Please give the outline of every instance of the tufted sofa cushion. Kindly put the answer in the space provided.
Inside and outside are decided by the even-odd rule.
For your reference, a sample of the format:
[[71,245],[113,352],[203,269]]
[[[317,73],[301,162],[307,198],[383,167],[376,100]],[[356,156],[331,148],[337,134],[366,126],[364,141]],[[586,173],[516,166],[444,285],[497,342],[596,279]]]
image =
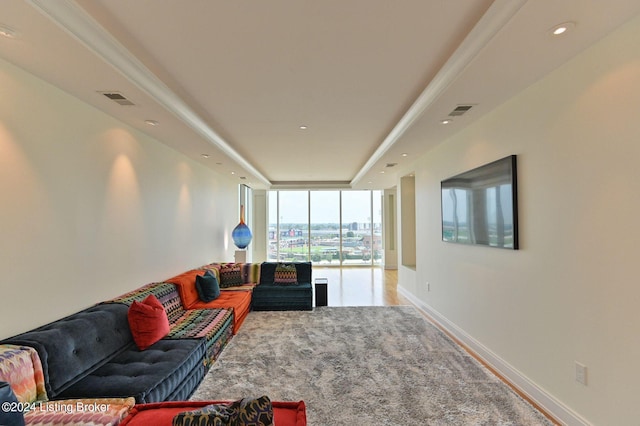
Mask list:
[[0,343],[29,346],[37,350],[42,363],[46,391],[49,398],[56,398],[67,388],[94,370],[98,369],[110,359],[132,345],[132,338],[127,320],[127,306],[119,304],[105,304],[92,307],[51,323],[5,340]]
[[[130,332],[127,317],[128,306],[120,303],[109,303],[97,305],[41,327],[8,339],[0,343],[29,346],[38,352],[42,364],[47,395],[52,399],[68,398],[121,397],[134,396],[137,402],[152,402],[175,399],[183,399],[189,397],[205,374],[204,360],[207,340],[201,338],[167,339],[160,340],[142,352],[136,347]],[[232,324],[229,318],[228,327]]]
[[297,310],[312,310],[312,285],[309,283],[300,283],[296,285],[262,284],[257,286],[253,293],[252,308],[255,311],[274,311]]
[[208,369],[215,360],[231,338],[233,334],[233,311],[224,309],[192,309],[184,312],[186,314],[173,325],[168,337],[172,339],[197,338],[204,338],[205,342],[206,354],[204,365]]
[[[170,330],[168,338],[194,338],[199,337],[207,339],[207,357],[206,366],[213,362],[231,337],[233,333],[249,312],[251,300],[251,292],[242,292],[247,295],[222,296],[208,304],[198,302],[186,309],[182,307],[181,297],[182,289],[191,280],[186,280],[177,284],[167,282],[149,284],[110,300],[105,303],[119,303],[130,305],[135,301],[141,301],[150,295],[154,295],[164,306],[170,325]],[[195,288],[195,275],[194,282],[190,284],[198,298]],[[193,275],[192,270],[180,276]],[[221,308],[234,308],[225,310],[221,313]]]
[[87,397],[92,398],[134,396],[137,403],[142,403],[186,399],[191,395],[204,376],[205,372],[203,361],[205,354],[205,339],[162,339],[144,351],[140,351],[132,344],[108,362],[68,388],[60,394],[61,398]]

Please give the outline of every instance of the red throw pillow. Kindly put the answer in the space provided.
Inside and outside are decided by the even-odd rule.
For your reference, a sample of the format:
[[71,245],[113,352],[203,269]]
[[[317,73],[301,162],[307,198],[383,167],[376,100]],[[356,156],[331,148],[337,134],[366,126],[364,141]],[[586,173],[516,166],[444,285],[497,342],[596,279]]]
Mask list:
[[140,350],[144,350],[168,334],[170,329],[169,322],[164,307],[154,295],[150,295],[141,302],[135,301],[132,303],[128,311],[128,321],[134,341]]

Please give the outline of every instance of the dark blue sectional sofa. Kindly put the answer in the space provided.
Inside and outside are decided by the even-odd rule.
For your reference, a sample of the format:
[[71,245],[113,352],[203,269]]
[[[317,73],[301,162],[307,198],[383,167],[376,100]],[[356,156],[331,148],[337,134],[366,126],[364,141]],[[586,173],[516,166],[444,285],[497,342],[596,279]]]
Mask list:
[[[119,297],[96,305],[35,329],[0,341],[0,345],[15,345],[34,348],[41,360],[47,397],[52,400],[80,398],[119,398],[134,397],[137,403],[147,403],[185,400],[190,397],[233,334],[235,308],[186,309],[175,284],[168,282],[148,284]],[[281,285],[273,282],[277,264],[267,262],[260,265],[259,284],[253,290],[251,307],[255,310],[312,310],[311,263],[295,263],[298,285]],[[141,301],[153,294],[164,307],[170,326],[170,333],[144,350],[138,348],[131,333],[128,317],[129,308],[134,301]]]
[[191,395],[206,373],[204,362],[206,348],[204,339],[162,339],[143,352],[138,349],[133,340],[127,320],[128,305],[114,303],[97,305],[41,327],[4,340],[0,343],[33,347],[39,354],[42,363],[47,393],[50,399],[70,398],[115,397],[135,397],[137,403],[187,399]]

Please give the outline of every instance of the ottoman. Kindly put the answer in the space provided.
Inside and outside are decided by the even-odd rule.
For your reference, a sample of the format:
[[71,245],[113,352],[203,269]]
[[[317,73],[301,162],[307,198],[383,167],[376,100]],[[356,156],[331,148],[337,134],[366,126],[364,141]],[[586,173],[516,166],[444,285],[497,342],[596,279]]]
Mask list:
[[312,310],[312,287],[311,283],[302,283],[295,285],[260,284],[254,289],[252,303],[252,310],[257,311],[298,310]]

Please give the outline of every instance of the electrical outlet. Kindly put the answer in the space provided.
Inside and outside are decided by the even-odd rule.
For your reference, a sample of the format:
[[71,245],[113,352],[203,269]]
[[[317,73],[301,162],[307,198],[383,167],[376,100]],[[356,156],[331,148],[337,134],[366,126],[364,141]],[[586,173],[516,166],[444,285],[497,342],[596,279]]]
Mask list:
[[576,361],[575,364],[575,379],[577,382],[582,384],[586,386],[587,384],[587,366],[584,365]]

